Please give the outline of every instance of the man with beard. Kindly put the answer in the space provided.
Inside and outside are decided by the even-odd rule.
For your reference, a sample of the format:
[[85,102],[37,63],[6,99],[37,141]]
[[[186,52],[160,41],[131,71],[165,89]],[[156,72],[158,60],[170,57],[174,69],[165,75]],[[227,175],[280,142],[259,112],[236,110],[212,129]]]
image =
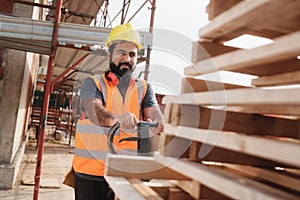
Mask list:
[[152,132],[159,134],[163,128],[163,116],[156,101],[154,92],[150,84],[143,80],[137,79],[133,73],[136,67],[138,52],[142,47],[139,38],[138,32],[134,30],[131,25],[128,23],[123,25],[118,26],[111,31],[106,44],[109,49],[107,55],[110,64],[108,70],[103,74],[90,77],[85,80],[81,89],[80,97],[82,108],[82,113],[76,128],[75,147],[73,163],[73,168],[75,172],[75,200],[114,199],[114,195],[108,184],[104,178],[104,172],[106,155],[109,151],[107,144],[107,135],[109,128],[116,123],[120,123],[120,131],[115,137],[114,145],[119,154],[133,154],[137,149],[137,141],[129,141],[117,142],[122,139],[136,136],[136,127],[138,120],[155,121],[159,123],[158,128],[151,128]]

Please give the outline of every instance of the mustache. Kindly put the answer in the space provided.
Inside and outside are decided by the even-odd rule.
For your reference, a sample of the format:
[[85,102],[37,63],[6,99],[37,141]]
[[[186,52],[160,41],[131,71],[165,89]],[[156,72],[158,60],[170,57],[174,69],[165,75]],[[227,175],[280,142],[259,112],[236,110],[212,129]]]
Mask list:
[[128,62],[120,62],[118,65],[119,69],[122,65],[126,65],[130,68],[128,69],[132,69],[132,65]]

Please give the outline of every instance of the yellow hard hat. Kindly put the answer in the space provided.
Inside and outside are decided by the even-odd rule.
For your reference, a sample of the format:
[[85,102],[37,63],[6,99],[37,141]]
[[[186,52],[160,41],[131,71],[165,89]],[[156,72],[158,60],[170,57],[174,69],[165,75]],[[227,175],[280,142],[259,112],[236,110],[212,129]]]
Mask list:
[[109,47],[112,42],[115,41],[128,41],[133,43],[137,46],[139,50],[142,49],[142,45],[140,42],[140,38],[139,33],[135,30],[133,28],[131,24],[130,23],[126,23],[126,24],[119,25],[114,28],[110,33],[106,43],[106,46]]

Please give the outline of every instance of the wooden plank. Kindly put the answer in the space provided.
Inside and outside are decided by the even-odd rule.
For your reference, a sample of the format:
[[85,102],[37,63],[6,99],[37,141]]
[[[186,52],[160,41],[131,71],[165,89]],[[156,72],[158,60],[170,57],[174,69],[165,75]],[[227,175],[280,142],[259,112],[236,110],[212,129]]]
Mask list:
[[[239,152],[226,149],[213,145],[205,144],[196,141],[192,141],[189,143],[185,142],[188,141],[181,138],[181,141],[179,137],[175,137],[166,133],[164,136],[165,138],[169,138],[170,142],[160,152],[161,155],[179,158],[188,158],[192,161],[202,162],[202,161],[222,163],[220,162],[229,163],[244,165],[249,165],[265,167],[274,167],[278,166],[285,167],[291,167],[291,165],[283,164],[282,163],[260,158],[256,156],[245,154]],[[180,148],[185,150],[185,151],[177,151],[179,150],[174,151],[175,148],[181,147]],[[186,150],[190,153],[188,157],[184,155],[184,154]]]
[[108,154],[107,159],[105,173],[108,176],[120,176],[128,178],[151,179],[171,179],[177,177],[178,179],[187,180],[188,178],[166,167],[155,161],[153,157],[135,156],[120,155]]
[[[148,200],[163,200],[155,191],[143,183],[141,180],[137,179],[131,179],[133,178],[127,180],[129,181],[129,182],[132,186],[134,188],[144,197]],[[133,198],[130,196],[128,196],[127,199],[129,198]]]
[[187,193],[179,188],[169,188],[169,191],[168,200],[176,200],[180,199],[189,200],[194,200],[194,198],[193,198]]
[[284,170],[289,173],[291,173],[294,177],[294,175],[299,176],[300,176],[300,169],[289,168],[285,168]]
[[198,141],[193,141],[190,146],[189,151],[189,157],[191,161],[197,161],[199,156],[199,150],[201,147],[201,143],[197,142]]
[[170,120],[171,124],[176,125],[180,124],[180,108],[179,104],[172,104],[171,109],[171,116]]
[[218,55],[238,50],[238,48],[233,47],[225,46],[219,43],[210,41],[201,40],[197,42],[193,42],[192,49],[192,57],[191,59],[192,63],[196,63],[202,60],[204,60],[208,58],[214,57]]
[[[193,181],[181,181],[173,180],[172,183],[173,183],[179,187],[186,192],[195,199],[199,199],[200,198],[201,186],[199,182]],[[201,198],[203,199],[204,198],[209,198],[207,197],[202,196]]]
[[[214,39],[223,40],[221,41],[233,39],[229,37],[230,33],[240,31],[240,34],[243,34],[242,29],[246,34],[248,30],[259,32],[266,32],[265,36],[271,38],[278,35],[283,34],[289,33],[299,29],[300,24],[299,17],[300,3],[299,1],[291,0],[282,1],[282,0],[254,0],[250,1],[244,1],[229,9],[218,16],[207,25],[199,30],[198,34],[200,38]],[[277,16],[281,16],[280,18]]]
[[251,84],[258,87],[261,86],[271,86],[286,85],[299,84],[300,82],[300,70],[292,72],[286,73],[285,73],[272,76],[265,76],[254,79],[253,78]]
[[213,109],[196,105],[192,105],[184,104],[185,105],[180,105],[180,109],[173,109],[173,115],[179,116],[178,123],[170,123],[173,125],[177,125],[197,128],[215,130],[230,131],[240,133],[252,134],[257,135],[267,135],[281,137],[288,137],[293,138],[300,139],[300,134],[299,136],[300,128],[300,123],[299,119],[289,119],[281,118],[278,116],[265,116],[258,114],[252,114],[235,112],[217,109]]
[[126,178],[122,177],[118,177],[104,176],[109,185],[114,192],[117,198],[121,200],[125,200],[129,197],[136,200],[145,200],[146,198],[144,197],[138,192],[136,190]]
[[225,200],[227,199],[231,199],[221,194],[216,191],[211,189],[196,181],[178,181],[172,180],[172,184],[173,183],[188,193],[195,199],[216,199],[214,200],[221,199]]
[[281,61],[272,62],[265,64],[260,64],[259,62],[249,67],[247,67],[242,69],[238,69],[236,70],[240,73],[253,75],[258,76],[268,76],[272,75],[279,74],[296,71],[299,70],[300,66],[300,64],[299,60],[295,57],[293,58],[285,59]]
[[162,180],[152,179],[152,180],[148,182],[144,182],[144,184],[152,189],[164,199],[168,199],[169,188],[176,188],[177,186],[170,181],[172,180]]
[[280,190],[272,188],[266,185],[256,182],[252,180],[235,174],[229,173],[225,170],[213,168],[206,166],[202,164],[189,161],[184,159],[180,159],[162,156],[158,154],[155,154],[154,157],[157,161],[172,169],[192,178],[197,181],[210,188],[217,191],[222,194],[234,199],[242,199],[246,200],[261,199],[296,199],[300,197],[292,195]]
[[201,143],[199,142],[193,141],[192,145],[191,145],[189,150],[190,154],[190,160],[192,161],[201,162],[206,161],[204,162],[223,163],[228,163],[244,165],[261,166],[259,167],[273,168],[278,166],[285,167],[291,167],[288,165],[277,162],[265,159],[250,155],[241,153],[236,151],[233,151],[215,146]]
[[173,126],[167,123],[164,128],[164,134],[166,134],[190,140],[196,141],[221,148],[227,149],[229,150],[238,152],[243,154],[247,154],[270,160],[293,166],[300,167],[300,140],[282,139],[261,137],[238,134],[231,132],[222,133],[221,131],[208,130],[204,129],[199,129],[187,127],[179,126]]
[[291,106],[280,106],[266,105],[262,106],[256,105],[247,106],[249,105],[246,105],[242,106],[228,106],[227,105],[226,110],[230,111],[239,112],[251,113],[262,114],[269,114],[288,115],[300,115],[300,106],[296,105],[295,106],[289,105]]
[[239,50],[221,55],[215,57],[211,59],[202,60],[194,65],[195,66],[186,67],[183,74],[193,76],[205,74],[222,70],[239,72],[240,69],[242,69],[257,65],[259,63],[260,65],[277,62],[291,58],[296,58],[300,51],[300,31],[297,31],[288,35],[280,37],[275,39],[273,43],[256,48],[251,49],[247,50]]
[[249,166],[247,166],[228,164],[223,164],[223,166],[233,169],[256,178],[263,179],[272,183],[294,190],[298,192],[300,192],[300,180],[295,177],[291,177],[284,174],[280,173],[280,171],[270,170]]
[[206,10],[207,14],[208,12],[208,19],[211,20],[226,10],[230,8],[238,3],[242,1],[243,0],[225,0],[227,1],[221,0],[210,0],[210,3],[207,5]]
[[258,88],[248,88],[246,89],[238,89],[219,91],[206,92],[194,93],[183,94],[178,96],[165,96],[162,103],[165,104],[173,103],[182,104],[210,105],[231,106],[250,105],[263,106],[261,105],[284,106],[300,106],[300,91],[298,88],[288,89],[283,89],[269,90]]
[[168,123],[171,121],[171,105],[170,104],[166,104],[165,107],[164,112],[165,122]]
[[191,77],[186,77],[182,79],[182,82],[181,93],[191,93],[195,92],[212,91],[228,89],[244,88],[248,88],[245,86],[239,85],[226,83],[222,82],[212,81],[200,79],[196,79]]
[[161,137],[161,142],[160,154],[165,155],[163,156],[168,156],[180,158],[189,158],[189,148],[192,143],[193,142],[186,139],[172,136],[164,134],[162,134]]

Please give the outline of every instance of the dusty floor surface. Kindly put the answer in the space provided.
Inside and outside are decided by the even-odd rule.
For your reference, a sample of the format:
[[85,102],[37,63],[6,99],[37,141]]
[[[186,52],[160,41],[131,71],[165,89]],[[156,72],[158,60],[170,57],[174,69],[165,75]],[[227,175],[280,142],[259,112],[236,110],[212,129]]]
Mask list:
[[[44,147],[44,151],[42,159],[41,182],[41,188],[39,189],[39,193],[38,200],[70,200],[74,199],[74,192],[72,188],[63,184],[62,183],[65,175],[70,168],[73,156],[74,147],[68,144],[69,142],[68,140],[64,141],[64,139],[59,141],[55,140],[50,137],[46,138]],[[0,200],[29,200],[33,199],[34,189],[34,178],[36,166],[37,151],[36,146],[36,140],[30,136],[26,148],[16,182],[14,188],[11,190],[0,190]]]

